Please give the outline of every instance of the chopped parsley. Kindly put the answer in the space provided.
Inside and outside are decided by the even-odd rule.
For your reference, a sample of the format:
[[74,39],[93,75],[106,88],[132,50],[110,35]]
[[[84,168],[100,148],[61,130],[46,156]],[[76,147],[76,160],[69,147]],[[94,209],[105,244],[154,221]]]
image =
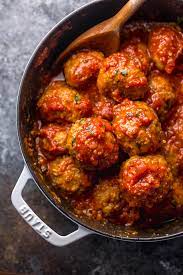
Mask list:
[[121,73],[123,76],[127,76],[128,74],[128,70],[127,69],[123,69],[122,71],[121,69]]
[[139,118],[141,114],[140,112],[139,112],[135,114],[135,117]]
[[84,124],[85,120],[85,118],[81,118],[80,120],[80,124]]
[[91,125],[86,128],[86,130],[92,135],[94,135],[94,132]]
[[114,73],[115,73],[115,76],[117,76],[119,72],[119,70],[117,68]]
[[76,103],[76,104],[80,102],[80,95],[78,94],[76,94],[74,98],[74,99]]
[[76,138],[75,136],[72,140],[72,146],[74,146],[75,141],[76,143]]

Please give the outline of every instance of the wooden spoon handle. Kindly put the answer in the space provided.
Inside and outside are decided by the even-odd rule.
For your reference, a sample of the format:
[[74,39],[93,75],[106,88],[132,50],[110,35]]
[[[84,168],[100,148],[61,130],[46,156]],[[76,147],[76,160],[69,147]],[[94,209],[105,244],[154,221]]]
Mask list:
[[112,24],[114,28],[117,27],[122,27],[126,22],[140,7],[145,1],[146,0],[129,0],[122,8],[112,19]]

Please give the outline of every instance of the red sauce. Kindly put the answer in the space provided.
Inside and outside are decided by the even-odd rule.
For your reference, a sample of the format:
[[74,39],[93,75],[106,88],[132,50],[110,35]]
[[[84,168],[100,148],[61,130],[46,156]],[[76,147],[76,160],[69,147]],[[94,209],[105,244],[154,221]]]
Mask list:
[[183,92],[182,60],[183,36],[180,28],[166,24],[134,24],[126,26],[123,31],[123,42],[119,52],[105,58],[101,52],[85,49],[74,54],[64,65],[65,82],[59,81],[53,81],[44,92],[37,103],[38,113],[38,121],[42,121],[41,125],[32,131],[32,136],[36,141],[36,151],[38,159],[38,165],[50,181],[49,182],[60,196],[68,201],[77,215],[100,221],[129,226],[136,224],[141,227],[156,226],[182,215],[183,203]]
[[87,50],[83,50],[75,54],[65,63],[64,68],[65,77],[69,85],[77,88],[82,86],[83,87],[87,85],[90,81],[97,78],[104,56],[101,52]]
[[174,69],[176,65],[176,61],[180,54],[181,54],[183,47],[183,36],[181,32],[175,28],[173,27],[167,26],[161,27],[163,26],[157,26],[152,32],[150,36],[149,43],[149,49],[153,60],[158,69],[163,70],[169,74],[171,74]]

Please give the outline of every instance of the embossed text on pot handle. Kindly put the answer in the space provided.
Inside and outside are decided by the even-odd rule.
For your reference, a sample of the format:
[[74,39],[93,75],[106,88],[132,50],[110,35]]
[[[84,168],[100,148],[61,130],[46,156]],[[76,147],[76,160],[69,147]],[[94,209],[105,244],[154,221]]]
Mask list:
[[33,179],[32,178],[26,166],[24,166],[24,168],[12,192],[11,199],[14,206],[19,213],[26,222],[43,238],[53,245],[58,246],[65,246],[73,242],[82,238],[87,235],[92,234],[92,231],[90,231],[80,226],[79,226],[77,230],[65,236],[62,236],[58,234],[54,231],[41,220],[32,210],[24,200],[22,196],[22,192],[29,179]]

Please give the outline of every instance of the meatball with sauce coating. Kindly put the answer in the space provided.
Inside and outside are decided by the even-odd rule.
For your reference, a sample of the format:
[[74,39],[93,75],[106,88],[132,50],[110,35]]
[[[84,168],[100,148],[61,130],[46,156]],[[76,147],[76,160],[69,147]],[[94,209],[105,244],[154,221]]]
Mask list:
[[121,52],[127,54],[137,67],[143,71],[143,72],[147,73],[149,69],[150,65],[150,58],[148,50],[146,45],[142,42],[140,38],[134,36],[125,43],[123,44],[121,48]]
[[91,176],[80,167],[76,164],[72,157],[68,156],[64,156],[62,157],[58,157],[54,160],[48,163],[48,176],[50,177],[52,184],[55,188],[64,192],[68,194],[79,193],[83,192],[84,191],[89,187],[92,185],[92,180]]
[[40,148],[44,155],[48,157],[53,156],[61,155],[67,152],[66,143],[69,126],[67,125],[63,126],[56,124],[50,124],[43,127],[39,130],[39,144]]
[[176,61],[183,49],[183,36],[181,32],[178,28],[172,26],[168,26],[167,25],[163,26],[157,26],[151,31],[149,39],[149,49],[152,59],[156,66],[159,70],[162,70],[169,74],[171,74],[174,69],[176,65]]
[[123,164],[120,173],[120,185],[125,197],[131,207],[144,207],[150,208],[163,200],[167,195],[171,187],[172,183],[172,176],[171,171],[165,159],[161,155],[149,156],[142,157],[136,156],[132,157]]
[[97,186],[95,187],[93,195],[93,205],[94,209],[100,212],[101,212],[101,216],[107,217],[112,215],[119,211],[121,205],[120,200],[120,189],[119,184],[116,179],[108,179],[104,180],[101,180]]
[[86,97],[80,94],[75,90],[66,85],[64,81],[53,81],[48,87],[39,100],[37,104],[41,115],[44,120],[52,122],[75,122],[76,120],[90,115],[92,110],[92,106],[90,100]]
[[135,102],[125,99],[122,103],[114,107],[114,115],[115,117],[113,121],[113,129],[116,136],[120,144],[122,149],[131,156],[141,154],[149,153],[153,153],[161,146],[162,132],[161,125],[155,113],[146,103],[137,101]]
[[87,84],[92,80],[96,80],[97,77],[104,57],[103,53],[99,52],[100,51],[87,50],[83,50],[71,56],[71,58],[65,63],[64,68],[64,72],[66,80],[66,81],[70,86],[78,88],[81,87],[85,86]]
[[120,102],[126,97],[134,100],[137,99],[143,98],[147,89],[147,79],[143,71],[135,64],[134,60],[130,58],[130,56],[126,53],[115,53],[110,56],[106,58],[100,70],[99,75],[97,81],[98,88],[100,93],[109,97],[113,98],[115,101]]
[[146,100],[147,104],[155,110],[160,120],[163,121],[166,119],[167,115],[169,112],[175,101],[175,94],[174,94],[172,85],[169,78],[165,75],[157,72],[153,72],[149,78],[149,91],[147,95]]
[[104,169],[109,167],[116,163],[118,159],[118,154],[119,148],[114,135],[113,136],[112,127],[109,122],[99,117],[92,117],[90,118],[82,119],[76,122],[71,128],[68,135],[67,141],[67,145],[69,149],[70,154],[74,156],[85,168],[90,169]]

